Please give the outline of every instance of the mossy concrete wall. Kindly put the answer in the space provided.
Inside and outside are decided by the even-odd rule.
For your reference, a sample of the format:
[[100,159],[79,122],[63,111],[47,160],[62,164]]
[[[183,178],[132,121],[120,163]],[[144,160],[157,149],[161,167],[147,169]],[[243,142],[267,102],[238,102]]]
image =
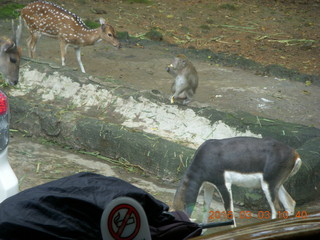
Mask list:
[[[58,74],[51,65],[28,62],[21,70],[21,78],[18,88],[13,88],[6,92],[10,95],[11,117],[11,127],[27,132],[31,136],[40,136],[71,147],[91,152],[97,152],[104,156],[115,158],[124,158],[132,163],[140,165],[149,171],[163,178],[179,179],[190,162],[196,148],[205,140],[211,138],[221,138],[237,136],[255,136],[260,137],[269,136],[282,141],[298,149],[304,163],[300,171],[287,184],[288,190],[299,203],[319,197],[320,163],[319,159],[320,151],[320,129],[268,119],[260,119],[247,113],[225,113],[208,107],[202,108],[192,108],[174,105],[168,105],[162,96],[157,93],[140,91],[116,85],[111,82],[103,82],[90,76],[74,71],[60,69]],[[241,201],[250,201],[250,194],[246,196],[247,190],[236,196]]]
[[131,163],[140,165],[151,173],[160,176],[168,177],[177,176],[184,170],[184,166],[188,164],[193,154],[193,149],[186,147],[151,134],[145,133],[124,127],[120,125],[100,120],[96,118],[85,116],[78,112],[67,112],[61,113],[61,108],[44,104],[35,103],[29,99],[17,98],[10,98],[11,112],[11,128],[22,130],[28,136],[44,137],[59,144],[77,149],[95,153],[115,159],[123,158]]

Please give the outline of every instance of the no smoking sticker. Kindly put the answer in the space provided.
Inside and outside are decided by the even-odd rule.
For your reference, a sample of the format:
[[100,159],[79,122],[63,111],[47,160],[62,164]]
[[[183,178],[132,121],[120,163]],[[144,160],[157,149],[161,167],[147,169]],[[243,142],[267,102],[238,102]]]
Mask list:
[[112,237],[116,240],[131,240],[135,238],[139,232],[141,223],[140,217],[137,211],[133,206],[126,204],[120,204],[113,208],[108,218],[108,229]]

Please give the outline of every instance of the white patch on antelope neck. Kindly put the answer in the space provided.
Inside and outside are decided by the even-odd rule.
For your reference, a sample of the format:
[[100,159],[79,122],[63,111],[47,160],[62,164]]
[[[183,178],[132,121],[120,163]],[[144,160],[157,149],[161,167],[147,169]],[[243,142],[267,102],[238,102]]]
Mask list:
[[261,173],[242,173],[231,171],[225,171],[224,175],[225,181],[226,184],[230,183],[241,187],[253,188],[257,188],[261,187],[261,183],[263,180],[263,174]]

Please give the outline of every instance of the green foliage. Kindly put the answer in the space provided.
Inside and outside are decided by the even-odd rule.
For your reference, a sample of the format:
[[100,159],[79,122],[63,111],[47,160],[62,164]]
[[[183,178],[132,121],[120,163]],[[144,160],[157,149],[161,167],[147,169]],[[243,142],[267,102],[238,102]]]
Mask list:
[[161,41],[163,40],[163,36],[162,33],[161,33],[154,28],[153,27],[150,31],[145,34],[145,37],[149,38],[150,40],[157,41]]
[[23,4],[9,3],[5,5],[0,7],[0,19],[5,19],[9,18],[10,19],[14,19],[18,17],[19,16],[19,12],[15,10],[23,8],[24,6]]
[[98,23],[94,21],[88,20],[84,20],[84,22],[88,28],[89,27],[91,29],[95,29],[99,27],[100,27],[100,23]]

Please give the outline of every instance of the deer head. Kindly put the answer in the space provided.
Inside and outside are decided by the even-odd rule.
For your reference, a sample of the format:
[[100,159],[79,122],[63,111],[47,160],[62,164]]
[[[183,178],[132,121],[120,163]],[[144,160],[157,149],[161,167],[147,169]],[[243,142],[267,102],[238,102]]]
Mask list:
[[19,19],[19,24],[16,30],[15,30],[14,26],[14,22],[12,20],[13,34],[13,35],[11,39],[4,37],[0,38],[0,73],[2,73],[5,81],[9,84],[11,85],[15,85],[18,83],[19,77],[19,70],[21,55],[21,48],[19,47],[20,39],[21,39],[22,27],[21,16]]
[[117,38],[116,35],[114,28],[110,25],[106,23],[105,19],[101,18],[100,17],[99,21],[101,25],[101,31],[102,29],[101,38],[104,40],[109,43],[113,45],[114,47],[119,48],[121,47],[120,43]]

